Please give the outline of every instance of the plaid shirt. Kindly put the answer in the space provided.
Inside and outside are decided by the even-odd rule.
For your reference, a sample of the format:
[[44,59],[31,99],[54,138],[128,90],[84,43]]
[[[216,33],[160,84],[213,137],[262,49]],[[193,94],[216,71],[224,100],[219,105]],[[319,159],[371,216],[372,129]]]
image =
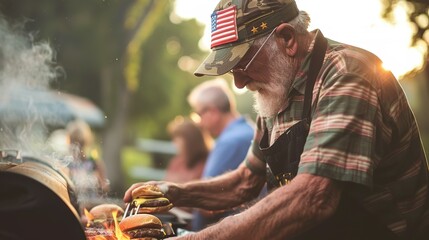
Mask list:
[[[343,190],[358,199],[369,211],[373,213],[394,232],[403,237],[413,226],[415,220],[428,208],[424,205],[428,200],[428,169],[417,125],[402,88],[391,73],[382,69],[382,62],[374,55],[362,49],[339,43],[328,39],[328,48],[323,65],[315,84],[313,93],[312,120],[308,137],[301,157],[298,173],[307,173],[345,182],[349,185]],[[253,143],[260,143],[265,127],[268,131],[271,146],[282,133],[302,118],[303,103],[307,73],[314,44],[314,40],[289,93],[289,104],[274,118],[258,118],[256,134]],[[256,144],[253,145],[253,154],[263,161],[262,154]]]

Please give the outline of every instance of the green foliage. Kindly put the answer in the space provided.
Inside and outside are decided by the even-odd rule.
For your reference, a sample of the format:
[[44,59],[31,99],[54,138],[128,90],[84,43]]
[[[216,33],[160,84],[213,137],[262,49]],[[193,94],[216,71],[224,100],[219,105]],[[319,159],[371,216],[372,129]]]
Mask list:
[[[202,28],[193,20],[189,20],[178,24],[174,24],[168,21],[162,22],[154,32],[154,36],[147,41],[143,47],[143,51],[140,80],[139,90],[134,96],[131,108],[131,116],[134,123],[135,131],[146,137],[166,138],[165,128],[166,124],[178,114],[186,114],[190,111],[186,98],[191,88],[202,81],[202,79],[194,77],[191,73],[180,70],[177,65],[180,58],[187,55],[196,55],[203,56],[200,50],[194,47],[198,45],[199,38],[202,34]],[[196,26],[200,28],[201,35],[196,35],[195,30]],[[142,125],[152,126],[149,128],[141,128]],[[168,19],[168,12],[163,19]],[[174,45],[175,50],[172,50],[170,45]]]
[[[126,48],[126,60],[124,73],[127,84],[127,89],[134,93],[140,83],[138,78],[140,74],[141,64],[142,46],[152,35],[154,29],[162,18],[162,14],[165,10],[167,1],[153,1],[138,1],[128,9],[130,10],[125,19],[125,27],[129,26],[130,29],[132,33],[131,39]],[[143,14],[139,13],[141,12],[146,12]],[[136,12],[136,9],[141,10]]]
[[[426,22],[429,17],[429,1],[425,0],[382,0],[383,8],[382,17],[389,21],[394,21],[394,13],[396,9],[398,4],[402,3],[402,4],[406,3],[410,11],[408,11],[408,17],[410,24],[413,29],[413,35],[411,45],[416,46],[419,42],[423,43],[427,46],[429,46],[429,39],[426,37],[429,33],[429,26]],[[415,74],[413,72],[409,74]]]
[[[127,147],[122,150],[122,170],[123,168],[126,173],[129,173],[134,169],[138,167],[152,167],[152,158],[150,154],[142,152],[134,148],[130,147]],[[134,183],[140,180],[142,180],[134,177],[130,174],[125,174],[126,178],[124,182],[127,186],[129,186]]]
[[[204,55],[198,47],[198,42],[203,33],[203,26],[192,20],[182,22],[178,24],[171,23],[169,15],[172,9],[171,1],[164,2],[167,6],[163,5],[163,11],[155,12],[162,15],[159,22],[152,20],[144,23],[143,36],[138,40],[139,54],[136,61],[127,62],[127,49],[131,41],[138,33],[137,29],[133,29],[139,21],[148,16],[149,4],[157,1],[105,0],[81,0],[69,1],[47,0],[0,0],[0,13],[4,15],[9,22],[23,22],[26,18],[25,30],[33,34],[36,41],[48,41],[57,53],[57,64],[64,68],[64,77],[57,80],[54,88],[82,96],[90,99],[102,108],[107,116],[108,126],[115,116],[115,107],[122,97],[119,91],[128,65],[136,70],[130,74],[140,82],[131,84],[136,90],[132,95],[126,133],[133,133],[127,138],[140,136],[165,138],[165,124],[176,115],[190,112],[186,100],[186,96],[190,89],[202,79],[196,79],[191,73],[180,70],[177,65],[179,58],[185,55],[201,59]],[[168,45],[173,43],[177,47],[173,52]],[[147,29],[153,27],[153,32]]]
[[35,41],[48,41],[57,53],[57,64],[64,68],[65,76],[57,81],[55,88],[86,97],[101,105],[101,90],[100,72],[104,68],[115,67],[117,72],[119,65],[117,59],[121,58],[120,47],[117,29],[120,29],[121,23],[118,19],[117,9],[121,9],[119,6],[121,1],[83,1],[29,0],[7,0],[1,2],[0,11],[9,22],[13,23],[26,21],[25,30],[34,35]]

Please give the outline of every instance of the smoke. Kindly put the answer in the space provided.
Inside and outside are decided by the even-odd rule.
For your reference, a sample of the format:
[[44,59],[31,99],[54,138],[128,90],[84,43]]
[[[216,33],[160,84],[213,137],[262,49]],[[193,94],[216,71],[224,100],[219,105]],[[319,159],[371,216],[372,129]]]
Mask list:
[[[34,35],[24,32],[24,23],[11,25],[0,15],[0,150],[19,150],[25,155],[49,162],[54,168],[66,170],[73,183],[79,203],[83,204],[97,194],[99,185],[94,174],[89,173],[94,170],[90,162],[72,155],[69,148],[69,142],[61,143],[69,134],[64,127],[74,118],[68,109],[59,102],[55,95],[61,93],[50,88],[52,84],[65,74],[63,69],[55,64],[55,53],[48,42],[36,42]],[[61,149],[50,143],[52,139],[54,143],[61,145]]]
[[54,53],[49,44],[45,42],[35,43],[31,34],[26,34],[23,30],[23,23],[10,26],[5,19],[0,18],[0,61],[1,65],[0,74],[0,83],[2,87],[2,92],[11,88],[24,86],[26,87],[40,89],[48,89],[51,82],[57,78],[58,74],[58,68],[54,66]]
[[24,23],[9,24],[0,14],[0,149],[14,149],[34,155],[45,154],[55,154],[46,142],[49,130],[47,125],[46,120],[41,111],[49,112],[55,117],[55,112],[49,110],[53,109],[39,109],[38,102],[37,93],[43,93],[50,89],[50,85],[63,73],[61,67],[55,65],[55,55],[53,50],[47,42],[34,42],[34,35],[24,32]]

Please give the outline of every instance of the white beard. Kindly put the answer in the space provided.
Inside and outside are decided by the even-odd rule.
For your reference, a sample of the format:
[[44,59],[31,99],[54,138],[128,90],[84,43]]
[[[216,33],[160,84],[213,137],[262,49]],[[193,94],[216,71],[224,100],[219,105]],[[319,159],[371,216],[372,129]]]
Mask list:
[[262,117],[273,117],[286,106],[288,100],[287,97],[295,75],[296,73],[294,70],[296,65],[292,59],[288,58],[281,54],[274,56],[274,54],[279,49],[271,49],[271,53],[270,59],[276,59],[270,62],[267,69],[269,73],[267,77],[267,83],[259,86],[260,91],[254,91],[254,99],[255,101],[253,106],[258,115]]
[[255,102],[253,106],[258,115],[265,117],[271,117],[278,113],[282,107],[285,103],[286,99],[285,100],[284,87],[282,86],[278,86],[278,84],[272,84],[272,86],[268,86],[263,92],[256,92],[253,94]]

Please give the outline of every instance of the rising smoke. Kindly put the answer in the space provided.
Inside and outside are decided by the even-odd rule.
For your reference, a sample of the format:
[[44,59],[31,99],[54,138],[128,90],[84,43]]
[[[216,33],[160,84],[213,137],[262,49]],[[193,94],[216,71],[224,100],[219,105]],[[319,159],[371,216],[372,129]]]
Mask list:
[[48,153],[52,155],[53,151],[46,144],[49,128],[46,117],[41,114],[48,111],[53,117],[56,114],[49,109],[40,109],[39,98],[40,94],[49,90],[50,86],[62,73],[61,68],[55,65],[54,56],[54,52],[47,42],[34,42],[34,35],[24,32],[24,23],[10,24],[0,15],[0,150],[10,149],[19,150],[34,155],[44,154]]
[[[58,91],[53,91],[50,86],[64,75],[63,69],[55,64],[55,53],[47,42],[36,42],[34,36],[24,31],[24,24],[11,25],[0,15],[0,150],[19,150],[25,155],[49,161],[52,166],[59,169],[63,169],[77,162],[69,152],[59,152],[50,145],[48,139],[51,132],[59,127],[63,128],[71,120],[69,115],[59,103],[55,101],[55,93],[62,94]],[[90,197],[88,193],[97,192],[97,184],[87,172],[78,172],[81,174],[72,178],[78,197],[78,201],[83,202]],[[87,169],[76,167],[76,169]]]

